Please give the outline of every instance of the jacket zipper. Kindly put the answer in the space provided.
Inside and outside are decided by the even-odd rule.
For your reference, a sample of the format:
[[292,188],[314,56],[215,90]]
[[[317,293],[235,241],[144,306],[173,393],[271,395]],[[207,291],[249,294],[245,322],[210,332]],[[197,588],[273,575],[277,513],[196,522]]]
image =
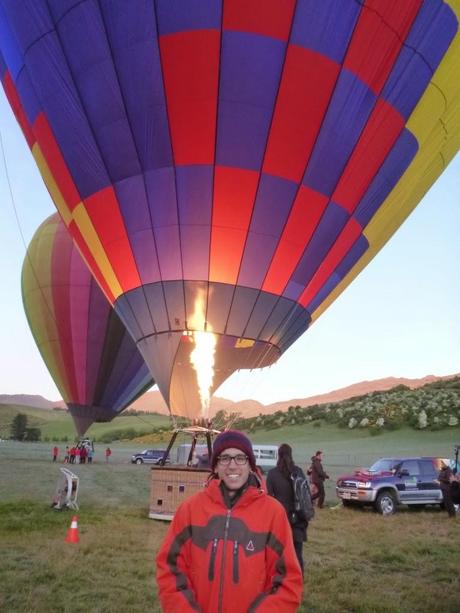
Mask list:
[[221,571],[219,591],[218,604],[218,613],[222,613],[223,592],[224,586],[225,569],[226,553],[226,546],[228,538],[228,534],[229,526],[230,521],[231,509],[228,509],[227,512],[224,534],[223,549],[222,554]]
[[236,585],[239,581],[239,576],[238,555],[238,541],[236,540],[234,541],[233,552],[233,581]]
[[208,572],[208,578],[210,581],[214,580],[214,574],[215,560],[218,543],[218,539],[216,538],[215,538],[212,545],[210,558]]

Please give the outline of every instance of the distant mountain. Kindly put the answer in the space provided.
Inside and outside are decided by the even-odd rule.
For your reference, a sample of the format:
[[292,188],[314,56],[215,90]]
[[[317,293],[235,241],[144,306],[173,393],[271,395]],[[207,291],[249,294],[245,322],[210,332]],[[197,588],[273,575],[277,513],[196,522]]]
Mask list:
[[65,404],[62,400],[50,401],[39,395],[28,395],[24,394],[12,395],[4,394],[0,396],[0,405],[3,404],[25,406],[43,409],[51,410],[57,407],[61,408],[65,408]]
[[[236,402],[220,397],[213,397],[211,401],[211,415],[215,415],[220,409],[229,412],[240,412],[246,417],[256,416],[260,414],[267,415],[279,410],[284,411],[290,406],[296,406],[307,407],[312,405],[333,402],[337,402],[376,391],[386,391],[399,385],[403,385],[411,389],[415,389],[436,381],[451,379],[460,375],[460,373],[446,376],[429,375],[419,379],[398,378],[392,377],[371,381],[365,381],[353,384],[344,388],[315,396],[304,398],[297,398],[266,405],[251,399]],[[64,408],[65,404],[62,400],[50,401],[38,395],[0,395],[0,405],[5,404],[29,406],[50,410],[56,407]],[[168,409],[159,391],[153,390],[147,392],[131,404],[129,408],[147,412],[153,412],[168,415]]]
[[[247,415],[251,416],[256,415],[265,410],[265,406],[259,402],[254,400],[247,400],[236,402],[216,396],[211,398],[210,414],[215,415],[219,410],[224,410],[228,412],[243,412]],[[169,412],[163,398],[158,390],[153,390],[147,392],[128,407],[132,409],[149,412],[154,412],[167,415]]]

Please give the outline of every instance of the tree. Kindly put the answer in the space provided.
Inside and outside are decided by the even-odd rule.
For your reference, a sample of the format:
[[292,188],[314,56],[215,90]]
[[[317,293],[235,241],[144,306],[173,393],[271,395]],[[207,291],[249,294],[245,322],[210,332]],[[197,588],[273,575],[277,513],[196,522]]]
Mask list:
[[11,438],[15,440],[19,440],[23,441],[26,435],[27,425],[27,415],[20,413],[18,413],[13,419],[11,426]]
[[41,439],[41,431],[39,428],[35,427],[29,427],[31,428],[26,428],[25,436],[25,440],[30,441],[40,441]]

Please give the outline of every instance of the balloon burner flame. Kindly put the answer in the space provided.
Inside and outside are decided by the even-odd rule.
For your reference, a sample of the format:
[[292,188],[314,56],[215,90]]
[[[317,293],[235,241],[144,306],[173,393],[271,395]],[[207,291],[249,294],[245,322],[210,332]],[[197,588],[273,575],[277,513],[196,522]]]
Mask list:
[[216,343],[216,336],[210,332],[196,331],[192,333],[195,345],[195,347],[190,355],[190,360],[197,374],[197,379],[202,412],[202,417],[205,418],[209,417],[209,411],[211,391],[214,375],[214,363]]
[[[205,306],[206,302],[204,293],[199,293],[195,300],[194,311],[189,320],[190,327],[195,328],[199,329],[186,334],[193,337],[195,347],[190,354],[190,361],[197,374],[197,379],[199,395],[201,404],[201,417],[206,420],[209,416],[209,412],[211,392],[214,375],[214,366],[217,338],[209,324],[206,326]],[[207,327],[208,331],[198,330]]]

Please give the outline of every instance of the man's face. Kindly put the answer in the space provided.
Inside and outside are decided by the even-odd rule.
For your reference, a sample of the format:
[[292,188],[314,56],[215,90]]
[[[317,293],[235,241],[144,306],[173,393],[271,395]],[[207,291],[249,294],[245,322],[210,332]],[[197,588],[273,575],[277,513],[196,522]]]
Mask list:
[[[218,476],[224,483],[227,488],[232,491],[235,491],[241,488],[246,482],[249,476],[250,468],[249,460],[243,465],[239,465],[232,459],[229,464],[225,465],[218,461],[216,468]],[[240,450],[235,448],[228,448],[221,452],[220,457],[225,456],[242,456],[246,455]]]

